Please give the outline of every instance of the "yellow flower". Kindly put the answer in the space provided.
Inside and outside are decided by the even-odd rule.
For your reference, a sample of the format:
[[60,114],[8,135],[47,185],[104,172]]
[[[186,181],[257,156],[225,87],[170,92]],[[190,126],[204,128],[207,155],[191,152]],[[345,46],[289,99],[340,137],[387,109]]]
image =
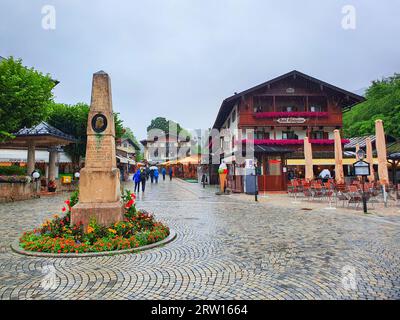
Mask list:
[[88,234],[92,233],[94,230],[94,228],[90,226],[88,226],[87,231]]
[[60,217],[56,214],[54,214],[53,217],[54,219],[58,219]]
[[108,231],[115,234],[116,232],[117,231],[111,228],[109,228]]

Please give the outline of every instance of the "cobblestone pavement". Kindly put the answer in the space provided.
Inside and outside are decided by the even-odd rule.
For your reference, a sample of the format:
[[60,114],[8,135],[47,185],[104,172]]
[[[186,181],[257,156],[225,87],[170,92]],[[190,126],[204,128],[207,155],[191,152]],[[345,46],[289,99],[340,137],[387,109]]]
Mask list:
[[[138,207],[153,211],[157,217],[175,229],[178,235],[176,240],[162,247],[141,253],[89,258],[41,258],[18,255],[10,250],[9,245],[25,230],[31,229],[60,209],[67,194],[15,203],[0,204],[0,299],[246,299],[400,299],[400,217],[394,217],[389,221],[379,217],[365,216],[346,212],[317,209],[306,211],[296,208],[270,205],[266,202],[254,203],[232,196],[216,196],[211,188],[203,190],[200,186],[178,180],[148,186],[145,196],[139,195]],[[49,276],[54,276],[53,286],[46,285]]]

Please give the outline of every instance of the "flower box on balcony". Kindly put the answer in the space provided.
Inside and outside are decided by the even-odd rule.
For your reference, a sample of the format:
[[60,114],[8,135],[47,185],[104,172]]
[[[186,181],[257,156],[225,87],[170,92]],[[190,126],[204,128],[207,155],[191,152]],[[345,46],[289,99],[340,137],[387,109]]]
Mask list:
[[327,112],[260,112],[254,114],[255,118],[261,119],[266,118],[297,118],[295,117],[304,118],[313,118],[328,117],[329,113]]
[[[286,139],[288,140],[280,139],[254,139],[254,145],[302,145],[304,144],[304,140]],[[332,145],[334,144],[334,140],[332,139],[309,139],[310,143],[316,145]],[[342,139],[342,144],[346,144],[350,141],[347,139]],[[245,139],[244,138],[243,143],[245,143],[249,140]]]

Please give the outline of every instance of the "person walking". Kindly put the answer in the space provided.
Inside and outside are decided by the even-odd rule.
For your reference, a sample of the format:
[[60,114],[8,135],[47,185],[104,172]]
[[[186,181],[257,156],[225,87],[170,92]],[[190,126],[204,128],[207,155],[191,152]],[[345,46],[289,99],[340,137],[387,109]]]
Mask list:
[[147,166],[145,170],[146,176],[146,180],[148,180],[150,176],[150,168]]
[[142,191],[144,194],[145,190],[145,189],[147,177],[145,169],[143,169],[140,173],[140,178],[142,186]]
[[157,184],[158,184],[159,173],[158,168],[155,168],[153,173],[156,185]]
[[173,172],[172,167],[170,167],[169,172],[170,181],[172,181]]
[[161,172],[163,177],[163,181],[165,181],[166,171],[165,167],[163,167]]
[[140,172],[140,168],[139,170],[138,168],[133,177],[134,185],[135,183],[134,192],[136,192],[136,189],[139,194],[140,190],[140,185],[141,179],[140,174],[141,176]]
[[204,172],[201,179],[201,180],[203,188],[205,188],[205,186],[207,182],[207,176]]
[[150,169],[150,175],[151,183],[155,182],[154,181],[154,169]]

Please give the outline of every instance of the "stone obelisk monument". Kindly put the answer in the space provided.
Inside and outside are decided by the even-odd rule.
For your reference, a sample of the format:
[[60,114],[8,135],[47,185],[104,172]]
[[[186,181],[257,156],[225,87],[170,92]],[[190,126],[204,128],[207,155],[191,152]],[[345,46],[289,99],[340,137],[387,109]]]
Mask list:
[[116,165],[115,130],[114,119],[112,105],[111,84],[109,75],[103,71],[93,74],[91,104],[88,118],[87,133],[87,142],[85,162],[85,167],[80,170],[79,202],[72,208],[71,217],[71,223],[76,224],[81,221],[86,228],[91,218],[94,217],[98,223],[106,226],[123,219],[123,212],[122,205],[120,201],[120,172]]

